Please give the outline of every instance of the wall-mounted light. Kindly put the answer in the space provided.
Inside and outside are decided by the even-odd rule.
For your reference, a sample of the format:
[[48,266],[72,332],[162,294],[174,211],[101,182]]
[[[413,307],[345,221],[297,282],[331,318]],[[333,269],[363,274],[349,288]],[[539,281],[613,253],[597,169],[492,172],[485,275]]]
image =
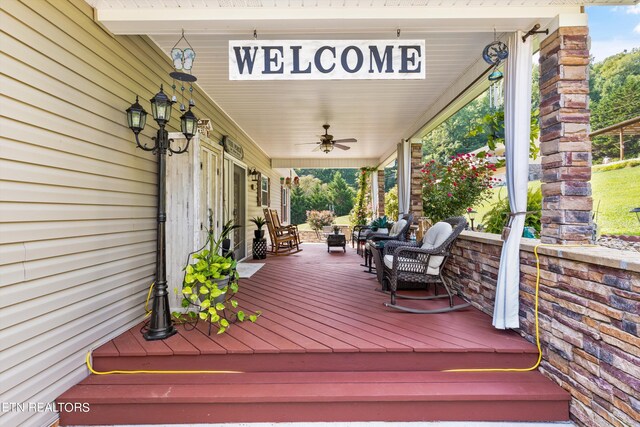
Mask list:
[[258,182],[260,178],[260,172],[255,169],[257,168],[252,168],[254,167],[248,169],[248,174],[253,182]]

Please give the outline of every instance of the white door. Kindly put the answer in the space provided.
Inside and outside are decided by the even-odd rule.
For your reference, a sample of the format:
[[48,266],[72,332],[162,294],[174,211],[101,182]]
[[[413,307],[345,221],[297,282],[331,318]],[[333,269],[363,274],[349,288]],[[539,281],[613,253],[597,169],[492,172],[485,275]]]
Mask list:
[[247,251],[246,236],[246,177],[247,173],[246,166],[230,157],[225,156],[224,163],[224,193],[223,207],[224,223],[232,219],[234,224],[242,226],[236,229],[229,237],[233,248],[236,260],[243,259],[246,255]]
[[220,188],[220,172],[221,166],[219,153],[203,146],[200,154],[201,165],[200,184],[202,199],[200,203],[200,231],[200,239],[202,245],[206,238],[206,230],[211,227],[214,232],[214,236],[218,236],[222,227],[221,220],[222,222],[221,213],[219,208],[221,195]]

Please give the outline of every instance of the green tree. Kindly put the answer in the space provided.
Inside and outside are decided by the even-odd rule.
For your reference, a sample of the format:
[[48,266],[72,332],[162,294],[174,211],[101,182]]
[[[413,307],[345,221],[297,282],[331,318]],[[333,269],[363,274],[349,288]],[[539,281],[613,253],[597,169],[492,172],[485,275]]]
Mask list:
[[324,211],[329,209],[330,201],[327,186],[327,184],[316,184],[312,189],[308,197],[308,205],[310,210]]
[[310,175],[301,176],[299,180],[299,187],[307,197],[310,197],[315,187],[322,184],[321,180]]
[[398,185],[397,184],[397,161],[394,161],[393,165],[385,168],[384,171],[385,180],[384,185],[385,190],[387,191]]
[[[636,117],[640,116],[640,66],[640,49],[635,49],[630,52],[611,56],[600,62],[591,64],[590,73],[590,90],[591,130],[597,130]],[[619,136],[594,136],[592,143],[594,161],[599,162],[605,157],[619,158]],[[640,137],[627,135],[623,138],[625,142],[625,158],[640,156]]]
[[470,135],[471,131],[477,127],[480,119],[491,112],[488,90],[480,95],[441,124],[423,138],[423,156],[426,160],[435,160],[441,163],[447,161],[453,154],[469,152],[486,145],[486,138],[482,135]]
[[347,183],[347,185],[351,187],[355,190],[356,186],[357,175],[358,169],[350,168],[345,169],[329,168],[324,169],[297,169],[295,170],[298,176],[311,176],[319,179],[323,183],[330,183],[333,179],[336,172],[340,173]]
[[353,207],[354,201],[354,190],[347,185],[340,172],[336,171],[334,174],[333,179],[328,185],[329,195],[329,199],[334,208],[334,213],[338,216],[347,215]]
[[636,48],[629,52],[624,52],[611,56],[600,62],[591,64],[590,71],[590,101],[597,104],[603,98],[609,96],[618,87],[623,85],[629,75],[640,75],[640,49]]
[[291,218],[292,224],[298,225],[306,222],[306,211],[310,210],[308,197],[305,194],[301,187],[294,187],[291,191]]

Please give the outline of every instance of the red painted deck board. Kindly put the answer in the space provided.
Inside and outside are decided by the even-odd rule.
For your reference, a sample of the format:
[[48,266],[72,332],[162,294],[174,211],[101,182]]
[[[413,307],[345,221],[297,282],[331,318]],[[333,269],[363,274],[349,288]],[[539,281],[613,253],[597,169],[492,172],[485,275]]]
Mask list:
[[114,339],[113,342],[118,351],[119,355],[124,356],[146,356],[148,352],[144,349],[154,347],[153,341],[148,342],[148,345],[144,347],[132,334],[139,334],[139,326],[135,326],[132,330],[127,331]]
[[158,340],[154,341],[146,341],[142,334],[134,332],[140,330],[144,323],[144,322],[134,327],[131,334],[134,338],[146,352],[146,355],[155,356],[169,356],[175,354],[173,350],[163,341]]
[[[431,315],[418,315],[399,312],[382,306],[389,296],[375,290],[378,286],[375,276],[365,273],[360,265],[363,259],[350,248],[345,254],[327,253],[324,245],[305,244],[303,252],[284,257],[269,257],[263,267],[251,277],[240,279],[240,292],[236,295],[242,309],[263,311],[256,324],[232,325],[226,334],[217,335],[214,327],[208,336],[208,325],[200,321],[195,331],[178,324],[179,334],[162,342],[141,340],[137,326],[94,353],[94,357],[114,357],[114,347],[121,356],[220,354],[280,354],[344,352],[429,353],[478,352],[532,355],[536,353],[536,348],[513,331],[502,331],[492,328],[490,317],[473,308],[447,313]],[[433,301],[406,302],[416,304],[446,305],[446,300]]]
[[[217,335],[215,326],[209,336],[207,323],[199,322],[194,330],[187,325],[177,325],[178,334],[162,341],[147,342],[140,336],[140,324],[96,350],[93,355],[96,370],[134,369],[237,371],[221,374],[92,375],[63,394],[57,402],[91,402],[91,412],[62,413],[61,425],[122,424],[218,423],[316,421],[568,421],[568,394],[538,372],[451,373],[440,370],[455,368],[528,368],[537,359],[537,348],[514,332],[493,329],[490,317],[473,308],[435,315],[418,315],[399,312],[382,306],[390,297],[375,290],[378,286],[375,277],[362,271],[361,258],[352,251],[327,253],[324,245],[305,244],[301,253],[284,257],[269,257],[264,265],[252,278],[241,279],[237,299],[245,312],[260,310],[262,314],[256,323],[233,324],[224,335]],[[447,305],[447,300],[432,302],[406,302],[422,306]]]

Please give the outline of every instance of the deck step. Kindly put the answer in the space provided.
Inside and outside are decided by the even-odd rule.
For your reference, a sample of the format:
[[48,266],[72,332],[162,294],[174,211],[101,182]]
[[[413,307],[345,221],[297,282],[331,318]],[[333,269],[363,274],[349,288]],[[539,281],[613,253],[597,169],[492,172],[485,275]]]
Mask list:
[[537,372],[515,373],[455,373],[424,371],[375,372],[255,372],[231,374],[176,374],[92,375],[57,398],[58,403],[75,402],[88,403],[91,411],[62,413],[60,425],[149,424],[202,423],[351,421],[568,421],[569,394]]
[[537,353],[518,351],[514,352],[478,351],[451,351],[434,349],[430,352],[397,352],[317,353],[312,352],[302,353],[269,353],[229,354],[153,356],[103,356],[93,353],[93,367],[99,371],[126,370],[186,370],[211,370],[213,365],[218,370],[230,370],[248,372],[278,372],[301,371],[315,372],[326,371],[435,371],[453,369],[480,368],[524,368],[534,365],[537,359]]

